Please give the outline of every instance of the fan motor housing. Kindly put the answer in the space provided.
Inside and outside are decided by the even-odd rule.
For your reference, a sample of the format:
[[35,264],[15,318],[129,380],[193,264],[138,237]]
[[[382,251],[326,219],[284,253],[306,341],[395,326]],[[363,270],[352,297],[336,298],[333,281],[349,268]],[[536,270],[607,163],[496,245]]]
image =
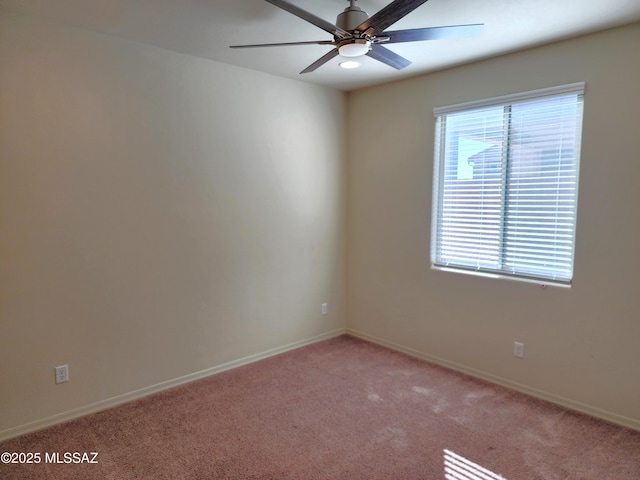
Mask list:
[[341,14],[339,14],[336,21],[336,25],[342,29],[350,32],[354,30],[361,24],[369,18],[367,14],[363,10],[358,7],[354,6],[350,6],[344,10]]

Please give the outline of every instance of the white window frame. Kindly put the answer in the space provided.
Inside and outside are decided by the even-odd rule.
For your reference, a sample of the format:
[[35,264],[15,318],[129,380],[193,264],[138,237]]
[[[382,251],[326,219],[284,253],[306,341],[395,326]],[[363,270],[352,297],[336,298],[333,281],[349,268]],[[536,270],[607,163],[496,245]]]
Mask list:
[[[503,278],[553,286],[570,287],[573,277],[573,263],[575,256],[575,236],[577,216],[577,208],[583,102],[585,83],[580,82],[570,84],[476,101],[435,108],[436,126],[434,147],[433,196],[431,236],[431,269],[495,278]],[[488,268],[484,266],[473,265],[453,264],[443,261],[444,255],[440,254],[443,223],[442,217],[445,161],[446,116],[453,113],[469,112],[491,107],[504,107],[508,108],[512,105],[534,100],[538,100],[575,94],[578,99],[577,106],[577,124],[573,158],[575,163],[575,201],[571,239],[571,261],[569,278],[554,278],[554,276],[541,276],[534,274],[510,271],[501,264],[499,268]],[[503,189],[500,194],[506,206],[509,194],[506,173],[510,156],[509,147],[505,147],[500,160],[504,178]],[[500,222],[506,223],[506,214],[504,210],[500,214]],[[500,243],[505,242],[501,232]],[[510,127],[505,127],[505,131],[511,132]]]

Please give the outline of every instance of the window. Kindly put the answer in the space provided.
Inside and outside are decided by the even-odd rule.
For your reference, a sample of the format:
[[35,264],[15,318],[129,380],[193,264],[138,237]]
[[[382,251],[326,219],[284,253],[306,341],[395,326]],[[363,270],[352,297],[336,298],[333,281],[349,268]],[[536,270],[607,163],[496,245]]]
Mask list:
[[432,268],[492,276],[516,278],[546,284],[570,286],[573,275],[574,246],[577,205],[578,177],[584,82],[519,94],[434,109],[436,119],[431,254]]

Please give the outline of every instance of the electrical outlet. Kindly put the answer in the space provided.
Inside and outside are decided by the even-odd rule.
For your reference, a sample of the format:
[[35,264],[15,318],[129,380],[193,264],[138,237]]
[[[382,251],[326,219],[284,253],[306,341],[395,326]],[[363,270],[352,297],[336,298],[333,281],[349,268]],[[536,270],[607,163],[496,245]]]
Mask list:
[[69,381],[69,378],[68,365],[63,365],[61,366],[55,367],[55,379],[57,384]]
[[519,342],[514,342],[514,356],[519,358],[523,358],[524,356],[524,344]]
[[322,303],[321,306],[321,314],[323,315],[327,315],[327,303]]

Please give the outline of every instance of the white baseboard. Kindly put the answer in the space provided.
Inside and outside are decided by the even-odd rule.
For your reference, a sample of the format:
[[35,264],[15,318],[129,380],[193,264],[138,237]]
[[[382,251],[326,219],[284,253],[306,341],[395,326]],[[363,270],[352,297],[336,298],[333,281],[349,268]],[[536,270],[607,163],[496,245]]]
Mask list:
[[123,404],[142,397],[226,371],[308,345],[339,336],[346,333],[346,329],[339,329],[330,332],[312,337],[308,339],[292,343],[206,369],[130,392],[103,400],[42,419],[0,431],[0,441],[2,441],[64,422]]
[[578,412],[582,413],[625,427],[640,430],[640,420],[620,415],[557,395],[522,384],[463,365],[431,355],[391,342],[348,328],[346,333],[353,336],[408,355],[425,360],[431,363],[475,377],[541,399]]

